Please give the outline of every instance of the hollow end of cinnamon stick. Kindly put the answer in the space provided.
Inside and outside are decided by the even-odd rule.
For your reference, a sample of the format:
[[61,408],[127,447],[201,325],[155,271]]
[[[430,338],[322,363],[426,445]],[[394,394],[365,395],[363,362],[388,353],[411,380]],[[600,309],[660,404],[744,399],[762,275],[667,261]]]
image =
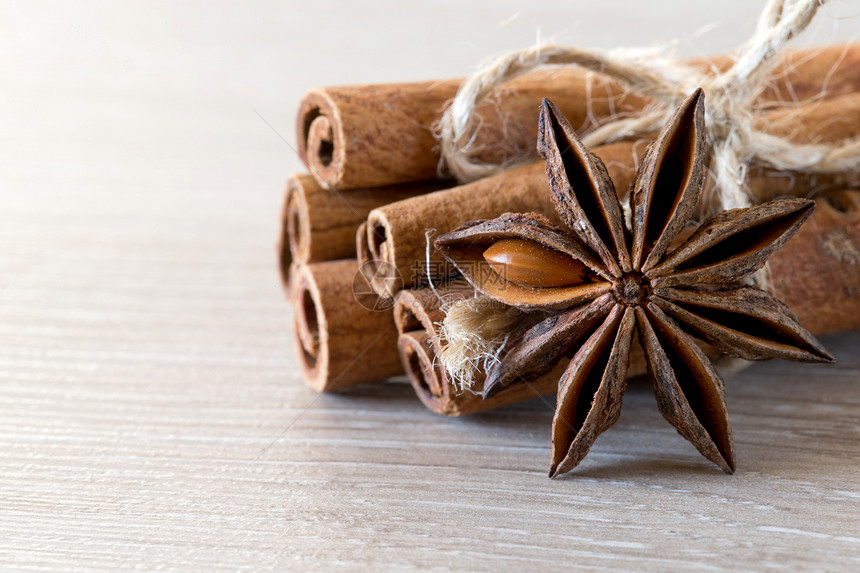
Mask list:
[[365,221],[369,213],[374,209],[384,205],[435,191],[451,183],[446,181],[415,183],[364,189],[353,189],[343,192],[322,188],[310,174],[301,173],[292,175],[288,181],[282,220],[281,258],[284,262],[290,258],[294,261],[305,263],[352,258],[356,256],[356,231]]
[[307,262],[307,258],[309,246],[309,232],[307,222],[307,206],[302,196],[300,182],[297,176],[293,176],[288,180],[282,218],[282,229],[279,250],[280,266],[284,283],[288,283],[288,276],[283,273],[289,270],[291,261]]
[[423,330],[419,329],[401,334],[398,340],[398,344],[403,367],[406,374],[419,399],[432,411],[440,412],[445,410],[445,405],[448,400],[446,396],[448,388],[434,352],[430,336]]
[[372,257],[367,239],[367,223],[365,220],[358,228],[355,235],[357,260],[360,267],[372,262]]
[[338,107],[325,90],[317,89],[307,93],[300,103],[296,125],[299,155],[316,179],[326,188],[336,187],[342,180],[344,173],[344,139]]
[[[325,340],[321,342],[320,319],[320,304],[318,300],[319,296],[314,290],[312,285],[300,282],[297,286],[294,302],[294,309],[296,325],[295,332],[302,366],[305,373],[305,379],[310,382],[318,380],[318,365],[327,363],[328,353],[327,335]],[[311,383],[312,388],[322,391],[322,385]]]
[[384,260],[389,251],[393,249],[390,232],[387,222],[384,218],[381,218],[378,212],[372,212],[368,219],[366,231],[368,249],[371,257],[376,260]]
[[372,210],[367,221],[356,230],[356,244],[357,258],[361,269],[370,287],[377,295],[393,301],[404,285],[404,270],[409,276],[412,270],[406,269],[402,270],[390,262],[393,251],[384,227],[376,221],[371,222],[371,218],[378,210]]
[[[392,231],[392,227],[383,211],[378,209],[369,213],[365,230],[365,235],[362,248],[368,259],[378,266],[389,265],[397,269],[396,250],[396,239]],[[410,280],[405,284],[411,284]]]
[[379,381],[403,373],[397,346],[398,336],[389,307],[374,308],[371,299],[375,299],[361,277],[356,260],[341,260],[301,265],[293,272],[292,283],[296,347],[303,376],[308,386],[320,392],[328,392],[356,385]]
[[294,262],[288,230],[289,224],[288,220],[290,216],[289,212],[290,206],[295,189],[293,182],[294,178],[290,178],[287,182],[284,201],[281,213],[281,221],[280,232],[276,247],[279,265],[279,272],[283,286],[289,299],[291,290],[291,268]]

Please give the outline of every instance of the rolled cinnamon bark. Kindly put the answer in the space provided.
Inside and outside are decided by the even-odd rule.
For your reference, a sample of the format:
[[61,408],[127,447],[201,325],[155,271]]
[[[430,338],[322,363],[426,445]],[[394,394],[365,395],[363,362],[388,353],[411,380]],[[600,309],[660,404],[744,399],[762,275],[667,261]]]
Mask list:
[[[853,328],[860,328],[860,190],[843,191],[825,193],[816,198],[816,210],[797,235],[771,257],[769,263],[769,283],[766,288],[791,308],[804,326],[817,335]],[[486,401],[479,395],[484,381],[481,374],[473,381],[473,392],[458,391],[450,381],[439,361],[441,350],[437,327],[445,315],[432,289],[425,288],[400,291],[395,308],[395,321],[400,332],[399,345],[403,365],[412,386],[423,403],[434,412],[450,416],[456,416],[486,410],[555,392],[565,361],[549,374],[528,385],[513,385]],[[740,369],[735,361],[700,341],[703,348],[724,376]],[[646,369],[645,357],[635,339],[627,378],[644,374]],[[444,287],[435,289],[447,299],[470,296],[469,288],[459,284],[453,294]]]
[[816,207],[811,217],[787,244],[770,258],[767,289],[791,308],[804,326],[814,334],[821,334],[860,327],[860,189],[822,193],[815,197]]
[[[297,141],[300,155],[323,187],[345,189],[380,186],[436,178],[439,158],[437,144],[432,132],[446,105],[456,94],[460,79],[432,82],[319,88],[308,93],[301,102],[297,122]],[[534,157],[539,103],[544,96],[552,99],[579,131],[586,131],[615,114],[625,114],[640,110],[652,101],[627,90],[605,77],[575,68],[538,70],[506,84],[475,110],[482,119],[482,127],[471,147],[482,150],[477,159],[498,164]],[[825,92],[830,96],[860,91],[860,44],[845,44],[788,51],[782,56],[770,82],[759,98],[760,105],[794,103],[818,96]],[[691,62],[703,68],[725,70],[731,63],[731,56],[716,56]]]
[[307,263],[355,257],[355,232],[364,221],[371,210],[380,206],[435,191],[451,184],[445,181],[434,181],[391,186],[382,188],[358,189],[345,193],[323,189],[309,174],[295,174],[288,179],[282,216],[282,230],[278,248],[282,277],[286,283],[290,262]]
[[369,293],[369,287],[364,283],[355,260],[339,260],[301,265],[296,269],[292,278],[292,288],[297,352],[303,375],[308,386],[318,391],[332,391],[355,385],[382,380],[403,373],[397,349],[397,332],[388,306],[372,309],[377,297]]
[[[445,233],[468,221],[496,217],[505,212],[538,212],[558,221],[549,196],[545,170],[542,163],[534,163],[468,184],[383,206],[370,212],[365,230],[357,235],[359,261],[363,263],[388,264],[402,274],[404,287],[417,286],[453,275],[455,271],[435,249],[430,249],[430,263],[426,263],[427,244],[438,234]],[[756,121],[762,129],[798,142],[835,142],[860,135],[860,92],[791,108],[783,108],[760,116]],[[860,173],[852,171],[832,174],[782,172],[755,164],[749,170],[748,188],[759,203],[784,195],[803,195],[860,185]],[[635,176],[638,163],[648,141],[614,143],[592,150],[605,163],[619,193],[624,196]],[[703,197],[714,199],[713,181],[709,179]],[[706,200],[702,202],[704,212],[712,208]],[[428,239],[427,230],[432,230],[432,237]],[[382,286],[374,282],[374,289]]]

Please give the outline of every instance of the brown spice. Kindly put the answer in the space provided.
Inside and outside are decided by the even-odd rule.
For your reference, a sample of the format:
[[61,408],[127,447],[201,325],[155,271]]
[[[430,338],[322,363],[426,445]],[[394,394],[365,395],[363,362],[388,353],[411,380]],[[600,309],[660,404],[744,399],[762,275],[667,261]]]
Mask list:
[[[481,294],[522,309],[554,312],[525,332],[488,375],[483,388],[484,396],[547,373],[563,356],[573,356],[560,381],[553,429],[552,478],[578,466],[598,435],[614,424],[620,413],[634,330],[638,331],[662,415],[706,457],[731,474],[735,468],[732,438],[726,411],[722,379],[704,353],[681,325],[729,354],[748,359],[781,358],[809,361],[833,361],[824,349],[785,306],[763,290],[738,284],[762,266],[770,255],[794,235],[815,206],[812,201],[796,198],[773,201],[759,206],[722,212],[702,225],[677,248],[666,254],[693,214],[704,184],[704,95],[700,89],[685,102],[643,157],[631,197],[632,233],[626,231],[614,185],[601,161],[584,147],[565,117],[546,99],[541,114],[538,147],[544,157],[553,202],[568,230],[558,229],[542,216],[507,214],[493,220],[472,222],[436,240],[436,244]],[[594,280],[574,286],[530,287],[488,279],[481,270],[483,245],[510,238],[534,241],[582,263],[592,271]]]
[[[795,311],[800,320],[814,335],[860,327],[860,261],[853,257],[860,249],[860,189],[824,193],[816,198],[816,210],[809,222],[802,227],[794,239],[770,259],[768,288]],[[838,243],[834,245],[833,236],[839,237]]]

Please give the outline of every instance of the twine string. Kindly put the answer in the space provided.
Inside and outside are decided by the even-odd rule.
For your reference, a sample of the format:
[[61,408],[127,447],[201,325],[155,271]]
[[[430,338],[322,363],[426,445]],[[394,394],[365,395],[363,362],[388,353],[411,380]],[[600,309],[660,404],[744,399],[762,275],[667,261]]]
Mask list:
[[623,87],[650,97],[657,103],[657,109],[646,110],[632,117],[614,117],[582,137],[585,146],[593,147],[658,131],[671,117],[674,109],[700,85],[707,94],[706,124],[712,152],[711,168],[715,181],[716,204],[725,209],[749,206],[752,202],[745,185],[748,164],[754,161],[782,170],[828,173],[860,169],[860,141],[851,140],[830,144],[797,144],[752,128],[753,103],[776,64],[776,57],[788,41],[807,27],[826,0],[770,0],[762,11],[753,35],[740,47],[734,64],[723,73],[702,71],[654,50],[622,48],[607,51],[555,44],[536,46],[504,54],[466,80],[443,115],[438,128],[441,155],[440,171],[451,173],[463,183],[495,174],[511,166],[515,160],[500,164],[483,162],[471,157],[470,147],[480,127],[475,108],[499,86],[543,66],[577,66],[614,79]]

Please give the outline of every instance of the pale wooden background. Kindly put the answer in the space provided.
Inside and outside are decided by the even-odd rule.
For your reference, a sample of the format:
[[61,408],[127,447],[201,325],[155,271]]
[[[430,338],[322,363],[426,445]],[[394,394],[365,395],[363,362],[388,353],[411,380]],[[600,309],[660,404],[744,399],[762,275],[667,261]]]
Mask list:
[[[763,363],[728,381],[728,398],[738,453],[738,474],[726,477],[662,422],[647,385],[630,388],[620,423],[601,438],[581,468],[564,480],[547,480],[551,405],[538,401],[454,421],[426,412],[402,382],[362,388],[343,395],[316,396],[299,379],[274,252],[283,183],[299,162],[277,132],[293,145],[292,118],[301,93],[317,84],[423,79],[467,74],[485,55],[530,44],[538,34],[584,45],[651,44],[680,36],[679,53],[691,55],[730,48],[750,32],[760,2],[544,2],[536,9],[523,2],[341,2],[19,2],[0,5],[0,447],[0,570],[343,571],[383,570],[490,571],[556,567],[602,570],[855,570],[860,564],[860,381],[859,330],[823,339],[840,361],[835,367]],[[859,24],[857,2],[832,3],[806,42],[852,38]],[[697,38],[697,31],[713,21],[720,25]]]

